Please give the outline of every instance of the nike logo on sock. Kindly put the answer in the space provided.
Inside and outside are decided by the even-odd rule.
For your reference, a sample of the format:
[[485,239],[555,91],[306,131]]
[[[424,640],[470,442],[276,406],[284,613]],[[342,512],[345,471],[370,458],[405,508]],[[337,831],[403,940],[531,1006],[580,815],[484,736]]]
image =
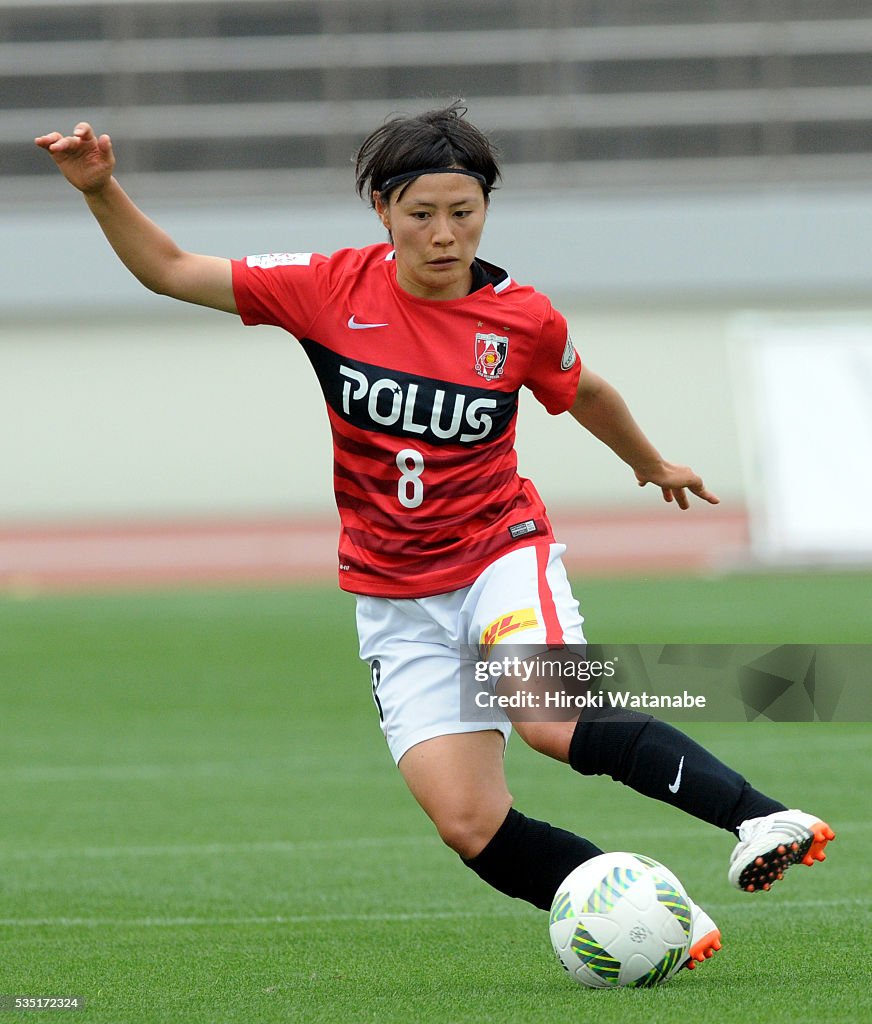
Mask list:
[[386,323],[361,323],[357,322],[353,314],[348,320],[347,325],[350,329],[357,330],[379,328],[390,326]]
[[681,756],[677,774],[674,782],[668,785],[669,791],[674,794],[678,792],[681,784],[684,760],[684,756]]

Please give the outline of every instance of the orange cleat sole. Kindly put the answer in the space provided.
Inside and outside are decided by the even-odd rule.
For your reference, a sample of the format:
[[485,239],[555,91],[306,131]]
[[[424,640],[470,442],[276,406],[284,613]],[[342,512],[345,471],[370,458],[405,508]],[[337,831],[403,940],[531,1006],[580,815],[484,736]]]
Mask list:
[[827,843],[835,839],[835,833],[824,821],[819,821],[809,827],[809,834],[807,838],[787,844],[782,844],[772,850],[757,857],[751,865],[740,875],[740,885],[746,892],[768,891],[773,883],[782,879],[786,870],[793,864],[800,863],[809,866],[826,859],[825,848]]
[[714,955],[721,946],[721,933],[716,930],[705,935],[688,950],[688,962],[684,965],[689,971],[693,971],[697,964],[703,964]]
[[813,835],[813,839],[810,847],[801,862],[808,866],[813,866],[815,861],[822,861],[826,859],[826,855],[824,852],[827,843],[835,839],[835,832],[824,822],[821,821],[812,826],[811,830]]
[[695,969],[698,963],[702,963],[713,956],[715,952],[719,951],[722,945],[721,940],[721,936],[719,930],[715,929],[696,942],[688,951],[689,959],[684,965],[687,969],[691,970]]

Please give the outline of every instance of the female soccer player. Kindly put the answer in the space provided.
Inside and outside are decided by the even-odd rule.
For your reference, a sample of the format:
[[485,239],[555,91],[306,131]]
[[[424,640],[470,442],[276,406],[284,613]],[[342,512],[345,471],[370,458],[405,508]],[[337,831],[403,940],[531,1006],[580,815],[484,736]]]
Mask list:
[[[469,647],[492,659],[506,640],[529,649],[584,644],[582,623],[543,504],[533,485],[517,474],[514,436],[519,388],[526,385],[553,415],[568,412],[628,464],[640,485],[657,485],[666,501],[686,510],[690,495],[713,505],[719,500],[690,468],[666,461],[639,428],[618,392],[577,357],[563,317],[543,294],[513,281],[505,270],[476,257],[499,167],[489,140],[455,106],[387,122],[366,139],[357,156],[357,191],[369,199],[391,242],[332,254],[277,253],[232,260],[184,252],[134,205],[115,179],[111,139],[81,122],[68,137],[56,132],[35,139],[82,194],[117,255],[140,281],[155,292],[240,315],[244,323],[280,325],[299,340],[312,363],[326,400],[334,442],[335,494],[341,518],[339,586],[356,594],[361,657],[371,666],[373,692],[388,745],[409,788],[446,842],[478,876],[505,893],[546,909],[569,870],[601,851],[590,841],[514,810],[504,775],[503,752],[512,725],[499,710],[474,723],[460,712],[459,650]],[[739,836],[729,869],[730,882],[745,890],[766,889],[791,863],[820,859],[833,833],[821,820],[767,798],[680,731],[645,714],[590,709],[571,721],[515,721],[525,742],[585,775],[603,774]],[[719,934],[709,915],[694,908],[689,966],[719,949]]]

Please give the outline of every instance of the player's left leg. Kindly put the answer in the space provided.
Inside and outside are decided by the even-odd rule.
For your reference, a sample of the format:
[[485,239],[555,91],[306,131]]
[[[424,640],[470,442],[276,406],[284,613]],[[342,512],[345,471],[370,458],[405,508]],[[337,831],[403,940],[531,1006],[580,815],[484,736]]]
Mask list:
[[783,805],[756,790],[741,776],[681,731],[649,715],[623,710],[588,709],[575,721],[556,721],[514,722],[514,729],[531,747],[569,765],[582,775],[607,775],[645,796],[661,800],[716,826],[735,833],[744,820],[785,809]]
[[[676,728],[649,715],[625,709],[587,707],[576,721],[548,721],[543,713],[535,709],[512,714],[514,727],[530,746],[568,764],[582,775],[605,774],[647,796],[665,801],[705,821],[734,832],[744,820],[784,810],[784,806],[753,789],[744,778]],[[490,664],[507,664],[518,655],[532,668],[540,650],[542,659],[533,678],[546,679],[545,670],[555,656],[555,647],[563,646],[570,661],[574,647],[583,656],[585,640],[581,617],[560,557],[561,546],[541,544],[515,551],[494,563],[471,588],[466,605],[473,611],[466,632],[470,643],[486,648]],[[526,680],[516,685],[504,676],[508,689],[523,690],[528,684]]]
[[[730,882],[749,891],[771,886],[793,862],[823,859],[823,848],[834,835],[827,824],[801,812],[789,812],[785,805],[758,791],[742,776],[680,730],[649,715],[628,709],[586,708],[577,721],[524,721],[525,714],[512,715],[514,727],[531,747],[568,764],[582,775],[607,775],[646,796],[667,802],[702,820],[735,834],[740,840],[731,863]],[[481,643],[492,636],[494,624],[537,623],[534,628],[516,630],[510,637],[517,644],[528,639],[530,650],[536,643],[577,645],[584,643],[580,615],[560,558],[560,548],[539,546],[515,553],[495,564],[473,589],[478,623],[491,622],[481,634]],[[524,585],[531,596],[525,613],[516,612]],[[492,660],[507,650],[497,629],[497,646],[490,649]]]
[[567,764],[583,775],[607,775],[644,795],[664,801],[696,817],[735,834],[740,839],[730,860],[729,881],[744,891],[768,890],[794,862],[809,865],[825,858],[824,846],[835,837],[832,829],[820,819],[797,810],[791,810],[751,786],[746,779],[678,729],[651,716],[626,710],[587,709],[577,722],[514,722],[515,729],[531,747]]

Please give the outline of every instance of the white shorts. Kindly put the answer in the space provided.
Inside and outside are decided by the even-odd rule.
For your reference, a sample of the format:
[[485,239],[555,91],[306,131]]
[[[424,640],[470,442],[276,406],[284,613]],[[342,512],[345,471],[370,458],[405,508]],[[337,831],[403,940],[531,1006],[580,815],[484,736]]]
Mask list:
[[561,559],[565,546],[545,543],[516,549],[491,564],[472,585],[453,592],[423,598],[397,599],[357,595],[357,621],[361,658],[370,665],[374,698],[388,745],[396,763],[413,746],[435,736],[496,729],[507,739],[511,732],[511,722],[500,708],[494,708],[468,722],[461,710],[460,651],[465,648],[480,651],[483,658],[496,659],[493,647],[499,647],[501,659],[510,644],[535,645],[584,644],[581,616]]

